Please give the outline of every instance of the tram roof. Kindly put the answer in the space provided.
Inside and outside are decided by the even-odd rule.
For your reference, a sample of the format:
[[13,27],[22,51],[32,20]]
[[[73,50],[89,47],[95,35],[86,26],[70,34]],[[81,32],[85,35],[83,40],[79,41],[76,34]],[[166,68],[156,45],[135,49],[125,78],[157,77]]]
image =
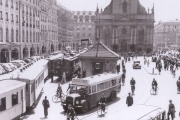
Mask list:
[[26,83],[24,82],[13,80],[4,80],[0,81],[0,94],[1,94],[11,91],[15,89],[26,85]]
[[144,105],[136,105],[123,109],[120,110],[112,113],[111,115],[106,117],[108,119],[103,119],[106,120],[110,120],[110,119],[114,120],[118,118],[120,120],[149,120],[156,117],[160,114],[164,112],[166,110],[163,110],[163,109],[156,106]]
[[73,78],[72,83],[73,84],[83,85],[87,85],[88,87],[88,85],[101,83],[101,82],[106,81],[112,78],[114,78],[120,76],[119,74],[105,73],[106,74],[101,74],[97,75],[84,78]]
[[61,53],[60,53],[56,55],[51,55],[46,58],[46,60],[54,60],[60,58],[62,58],[64,55]]
[[30,80],[35,80],[39,75],[45,68],[46,66],[44,65],[47,65],[48,61],[49,60],[42,59],[34,63],[30,66],[26,68],[27,67],[22,67],[25,69],[21,72],[19,68],[19,72],[17,74],[13,75],[13,79],[17,79]]

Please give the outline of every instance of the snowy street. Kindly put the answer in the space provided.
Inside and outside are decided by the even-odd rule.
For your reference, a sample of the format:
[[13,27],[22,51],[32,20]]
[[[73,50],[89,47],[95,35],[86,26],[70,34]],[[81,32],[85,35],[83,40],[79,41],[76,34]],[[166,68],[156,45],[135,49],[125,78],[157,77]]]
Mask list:
[[[94,108],[89,111],[85,114],[78,114],[78,116],[79,120],[88,120],[97,119],[102,120],[106,118],[106,116],[110,116],[112,112],[117,112],[122,109],[127,108],[126,102],[126,98],[128,94],[131,90],[130,85],[130,81],[133,77],[136,81],[136,85],[135,94],[133,97],[134,101],[133,105],[138,104],[143,104],[157,106],[162,108],[166,110],[167,111],[170,98],[173,102],[175,106],[176,110],[176,116],[175,120],[179,120],[178,114],[180,110],[180,106],[179,104],[180,98],[180,94],[177,94],[176,82],[180,74],[180,70],[176,71],[176,75],[177,74],[175,78],[171,75],[170,71],[166,71],[162,70],[161,75],[157,74],[152,75],[152,69],[155,65],[155,63],[151,62],[151,57],[148,58],[150,62],[150,64],[148,68],[147,65],[144,65],[143,57],[140,57],[137,59],[134,58],[134,61],[137,60],[141,61],[142,68],[140,69],[132,69],[132,67],[133,61],[129,62],[125,64],[127,72],[126,71],[126,76],[125,85],[121,87],[121,92],[117,94],[119,95],[115,101],[108,103],[108,110],[107,114],[103,117],[99,118],[96,111],[97,107]],[[44,88],[44,92],[37,106],[32,114],[24,116],[23,119],[26,120],[30,120],[45,119],[44,116],[43,110],[42,101],[46,95],[50,103],[49,114],[47,120],[60,120],[58,119],[65,120],[67,116],[64,116],[64,111],[60,103],[61,102],[57,103],[52,102],[52,96],[54,95],[58,85],[57,83],[50,83],[50,80],[48,80],[45,85]],[[157,95],[152,95],[150,94],[151,86],[151,84],[154,77],[157,81],[159,90]],[[63,91],[65,94],[68,87],[68,83],[62,85]],[[158,71],[156,70],[155,69],[155,73]],[[121,71],[120,74],[122,74]]]

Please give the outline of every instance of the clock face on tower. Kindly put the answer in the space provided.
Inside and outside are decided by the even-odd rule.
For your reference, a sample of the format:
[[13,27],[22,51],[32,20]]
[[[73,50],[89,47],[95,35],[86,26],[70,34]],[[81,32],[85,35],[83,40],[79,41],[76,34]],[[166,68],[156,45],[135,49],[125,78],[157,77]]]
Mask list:
[[126,34],[126,29],[123,28],[121,32],[123,33],[121,34]]

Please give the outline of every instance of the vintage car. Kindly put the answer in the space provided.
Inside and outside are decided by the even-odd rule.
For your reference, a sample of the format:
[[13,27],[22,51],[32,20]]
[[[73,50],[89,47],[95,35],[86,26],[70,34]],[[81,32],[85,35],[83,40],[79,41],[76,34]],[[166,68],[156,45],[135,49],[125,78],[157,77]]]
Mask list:
[[134,61],[133,65],[133,69],[141,69],[140,61]]

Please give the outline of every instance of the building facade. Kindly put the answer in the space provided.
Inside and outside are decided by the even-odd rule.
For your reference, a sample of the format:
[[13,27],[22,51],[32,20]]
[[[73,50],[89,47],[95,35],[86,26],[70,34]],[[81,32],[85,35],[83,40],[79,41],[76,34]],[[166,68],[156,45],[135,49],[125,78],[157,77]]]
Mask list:
[[[89,42],[95,43],[96,38],[95,37],[95,20],[96,16],[95,11],[73,11],[73,15],[75,20],[74,25],[74,38],[73,42],[76,46],[76,49],[80,44],[81,46],[81,40],[85,39],[89,39],[91,41]],[[86,43],[82,43],[83,48],[84,47],[87,47],[88,42],[86,45]]]
[[107,46],[113,50],[118,53],[127,52],[132,52],[136,51],[138,52],[145,51],[149,52],[152,51],[153,47],[153,42],[154,22],[154,6],[150,11],[149,8],[146,12],[146,9],[140,4],[139,0],[111,0],[111,2],[105,9],[100,11],[97,7],[96,14],[96,22],[95,20],[96,26],[96,37],[101,41]]
[[71,46],[71,48],[74,48],[74,45],[72,41],[73,41],[74,35],[74,30],[73,23],[74,25],[73,13],[69,10],[64,7],[65,6],[59,5],[58,6],[58,11],[57,15],[58,19],[58,48],[59,50],[66,49],[67,46]]
[[[8,62],[12,60],[21,59],[36,55],[43,55],[48,54],[55,51],[59,49],[58,46],[61,41],[59,41],[58,36],[58,10],[59,6],[57,4],[56,0],[0,0],[0,62]],[[69,29],[69,27],[65,27],[65,29]],[[68,22],[66,26],[70,25],[68,24]]]
[[155,48],[160,50],[164,49],[168,49],[170,48],[175,49],[179,47],[180,43],[180,22],[177,18],[177,20],[173,20],[165,22],[159,22],[156,26],[155,24],[154,33],[154,46]]

